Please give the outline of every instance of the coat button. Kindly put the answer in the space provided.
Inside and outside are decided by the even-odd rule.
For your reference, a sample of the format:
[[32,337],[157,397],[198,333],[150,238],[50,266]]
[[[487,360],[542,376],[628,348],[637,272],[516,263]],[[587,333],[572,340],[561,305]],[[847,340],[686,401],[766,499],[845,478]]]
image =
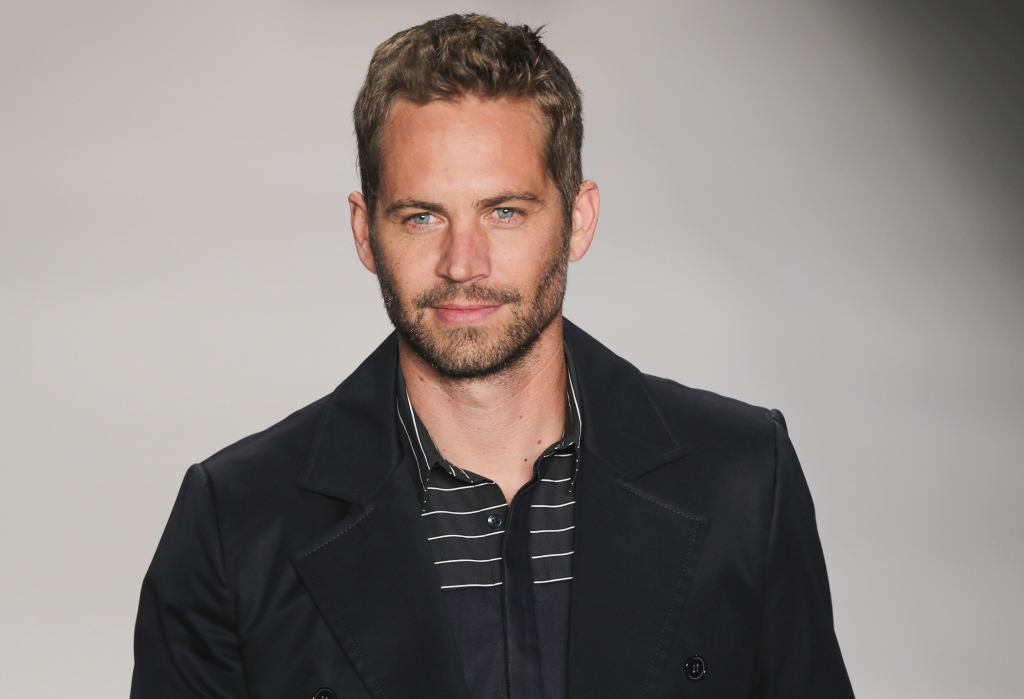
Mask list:
[[491,528],[496,528],[500,527],[502,523],[502,519],[500,515],[496,514],[492,514],[488,516],[486,521],[488,526]]
[[696,681],[701,679],[705,674],[706,669],[704,659],[695,655],[687,660],[684,667],[686,675],[690,680]]
[[313,696],[313,699],[336,699],[336,693],[332,689],[324,687],[317,690]]

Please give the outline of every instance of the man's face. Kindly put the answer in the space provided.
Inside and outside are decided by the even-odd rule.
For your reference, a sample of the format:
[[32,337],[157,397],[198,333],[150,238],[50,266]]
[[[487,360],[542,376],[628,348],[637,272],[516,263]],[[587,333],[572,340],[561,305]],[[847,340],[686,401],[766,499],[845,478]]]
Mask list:
[[394,105],[384,134],[383,175],[369,245],[388,315],[404,340],[440,374],[454,378],[487,376],[517,363],[561,311],[571,250],[557,189],[546,169],[544,159],[544,131],[539,110],[532,101],[505,99],[484,101],[469,96],[457,101],[436,101],[420,106],[401,100]]

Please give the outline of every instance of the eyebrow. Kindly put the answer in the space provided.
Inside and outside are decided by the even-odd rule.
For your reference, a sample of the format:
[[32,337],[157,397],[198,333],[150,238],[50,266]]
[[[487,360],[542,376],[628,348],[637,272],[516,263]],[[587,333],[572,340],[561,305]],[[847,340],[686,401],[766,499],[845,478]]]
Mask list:
[[386,207],[384,211],[384,216],[390,216],[404,209],[424,209],[430,211],[435,211],[439,213],[446,214],[445,207],[438,203],[408,198],[397,200]]
[[517,201],[542,205],[544,204],[544,200],[534,193],[527,191],[507,191],[496,196],[481,200],[478,200],[475,204],[476,208],[489,208],[496,207],[503,203]]
[[[474,203],[475,208],[482,209],[496,207],[504,203],[518,201],[541,205],[545,203],[543,199],[534,193],[527,191],[512,190],[484,199],[479,200]],[[447,216],[446,208],[439,203],[409,198],[403,198],[393,202],[385,208],[384,215],[388,217],[404,209],[420,209],[437,212]]]

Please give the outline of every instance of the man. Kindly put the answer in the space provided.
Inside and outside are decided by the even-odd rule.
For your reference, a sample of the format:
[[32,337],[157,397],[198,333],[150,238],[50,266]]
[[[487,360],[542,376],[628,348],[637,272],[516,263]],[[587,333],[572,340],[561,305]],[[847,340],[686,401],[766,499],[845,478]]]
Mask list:
[[781,415],[642,374],[560,316],[568,263],[587,253],[600,212],[598,187],[581,174],[582,100],[569,72],[532,30],[478,15],[448,16],[395,35],[375,51],[354,112],[363,190],[348,197],[358,258],[376,275],[395,332],[333,394],[190,468],[143,587],[136,633],[132,697],[374,697],[557,698],[705,696],[724,697],[852,697],[834,631],[826,572],[809,494]]

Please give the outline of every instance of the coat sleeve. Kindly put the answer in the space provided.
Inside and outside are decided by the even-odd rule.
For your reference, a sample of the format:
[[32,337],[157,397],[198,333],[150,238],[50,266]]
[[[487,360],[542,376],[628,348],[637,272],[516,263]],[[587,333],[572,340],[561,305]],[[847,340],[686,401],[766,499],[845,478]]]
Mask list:
[[853,693],[834,630],[831,600],[825,562],[816,526],[813,502],[781,413],[772,410],[775,433],[776,467],[771,524],[765,563],[765,582],[761,631],[758,653],[757,688],[752,696],[764,699],[828,699],[853,698]]
[[131,691],[131,699],[237,699],[247,696],[237,633],[235,597],[227,581],[216,510],[209,475],[202,465],[196,464],[188,470],[153,560],[143,582],[134,639],[135,661]]

